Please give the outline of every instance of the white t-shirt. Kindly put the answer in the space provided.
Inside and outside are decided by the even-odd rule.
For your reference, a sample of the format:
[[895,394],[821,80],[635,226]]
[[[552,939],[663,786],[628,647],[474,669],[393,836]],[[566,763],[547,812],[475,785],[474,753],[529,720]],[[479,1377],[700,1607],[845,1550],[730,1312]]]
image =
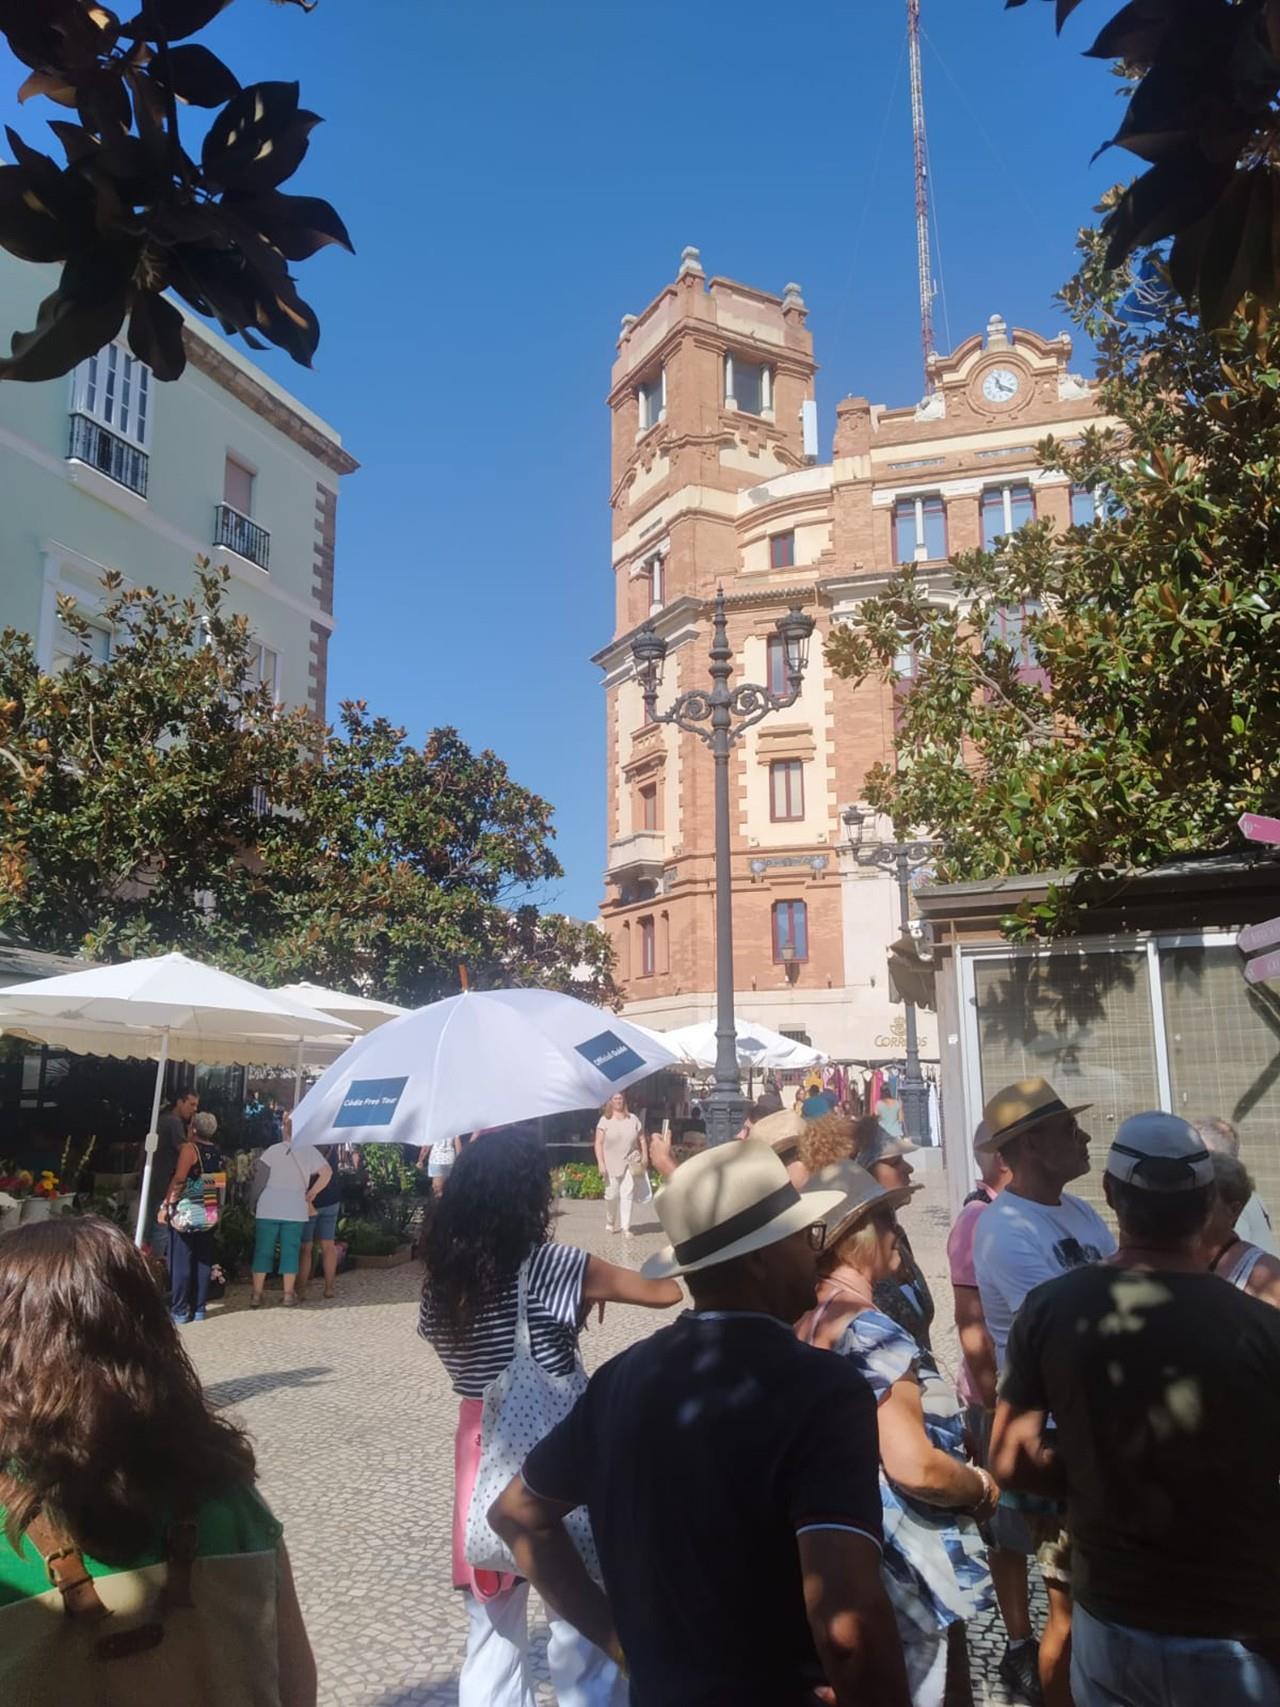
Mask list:
[[279,1142],[264,1150],[260,1160],[269,1170],[269,1178],[256,1206],[255,1213],[259,1219],[306,1222],[309,1218],[306,1200],[306,1193],[311,1181],[327,1164],[317,1149],[310,1145],[296,1145]]
[[974,1263],[985,1321],[994,1343],[998,1365],[1002,1368],[1011,1324],[1029,1290],[1073,1268],[1101,1260],[1116,1251],[1115,1239],[1097,1212],[1082,1200],[1064,1193],[1058,1205],[1046,1205],[1018,1196],[1008,1187],[978,1217],[974,1242]]
[[628,1158],[634,1153],[639,1153],[642,1124],[637,1116],[629,1113],[619,1116],[605,1116],[598,1122],[597,1133],[602,1135],[602,1146],[605,1163],[605,1172],[611,1177],[620,1177],[626,1170]]

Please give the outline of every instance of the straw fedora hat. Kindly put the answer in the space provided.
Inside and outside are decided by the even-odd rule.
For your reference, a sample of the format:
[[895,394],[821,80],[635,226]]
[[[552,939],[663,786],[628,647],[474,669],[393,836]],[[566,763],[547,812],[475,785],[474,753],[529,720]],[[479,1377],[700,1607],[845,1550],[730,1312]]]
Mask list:
[[1040,1076],[1020,1080],[998,1092],[984,1107],[983,1120],[989,1130],[986,1137],[975,1141],[975,1151],[990,1153],[1048,1119],[1061,1115],[1075,1115],[1088,1109],[1092,1104],[1067,1106],[1046,1079]]
[[789,1179],[784,1164],[769,1145],[751,1138],[703,1151],[678,1167],[656,1197],[656,1210],[671,1243],[644,1262],[641,1273],[652,1279],[693,1272],[729,1261],[778,1242],[824,1218],[844,1201],[838,1190],[800,1194]]
[[824,1249],[830,1250],[877,1208],[899,1209],[921,1186],[886,1188],[880,1185],[864,1167],[851,1160],[842,1160],[827,1165],[816,1172],[802,1194],[807,1201],[811,1196],[838,1194],[839,1207],[823,1216],[814,1216],[827,1222]]

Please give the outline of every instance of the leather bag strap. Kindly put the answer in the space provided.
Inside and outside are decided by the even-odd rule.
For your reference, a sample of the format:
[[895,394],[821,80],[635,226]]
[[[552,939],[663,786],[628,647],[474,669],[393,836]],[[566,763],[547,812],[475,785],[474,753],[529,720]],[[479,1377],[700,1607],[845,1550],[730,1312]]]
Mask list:
[[68,1617],[95,1621],[110,1616],[85,1566],[83,1556],[65,1533],[57,1529],[41,1512],[27,1525],[26,1534],[43,1559],[50,1584],[60,1593]]

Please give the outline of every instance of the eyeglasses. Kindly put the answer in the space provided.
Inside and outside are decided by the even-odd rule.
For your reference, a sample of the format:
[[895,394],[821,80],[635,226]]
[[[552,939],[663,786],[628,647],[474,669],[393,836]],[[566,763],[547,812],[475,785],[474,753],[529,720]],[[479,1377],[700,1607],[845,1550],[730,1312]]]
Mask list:
[[811,1224],[807,1230],[811,1250],[815,1252],[821,1252],[826,1244],[827,1223],[820,1221]]

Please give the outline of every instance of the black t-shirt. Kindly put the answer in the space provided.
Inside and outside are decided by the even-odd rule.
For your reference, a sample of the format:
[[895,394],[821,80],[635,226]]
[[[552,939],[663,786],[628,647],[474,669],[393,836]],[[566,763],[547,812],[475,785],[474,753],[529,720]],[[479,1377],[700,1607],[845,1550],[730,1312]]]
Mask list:
[[804,1609],[796,1534],[809,1527],[835,1526],[859,1531],[880,1544],[877,1417],[870,1388],[845,1359],[800,1343],[787,1326],[762,1315],[689,1313],[599,1369],[569,1417],[531,1452],[524,1471],[530,1488],[547,1498],[588,1507],[619,1637],[630,1665],[635,1707],[793,1707],[824,1681]]
[[160,1115],[156,1126],[158,1145],[154,1159],[149,1197],[153,1206],[157,1206],[169,1187],[177,1167],[181,1147],[187,1139],[187,1125],[171,1108]]
[[334,1151],[329,1148],[321,1148],[319,1153],[332,1169],[330,1181],[316,1196],[314,1201],[317,1208],[324,1208],[340,1202],[342,1184]]
[[1238,1639],[1280,1636],[1280,1312],[1208,1274],[1124,1270],[1101,1264],[1073,1270],[1032,1290],[1016,1317],[1009,1340],[1001,1395],[1019,1409],[1048,1410],[1057,1429],[1056,1448],[1065,1467],[1073,1548],[1073,1594],[1089,1612],[1105,1620],[1169,1634]]

